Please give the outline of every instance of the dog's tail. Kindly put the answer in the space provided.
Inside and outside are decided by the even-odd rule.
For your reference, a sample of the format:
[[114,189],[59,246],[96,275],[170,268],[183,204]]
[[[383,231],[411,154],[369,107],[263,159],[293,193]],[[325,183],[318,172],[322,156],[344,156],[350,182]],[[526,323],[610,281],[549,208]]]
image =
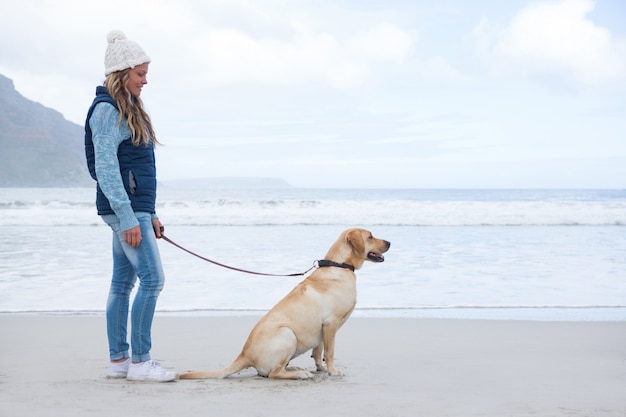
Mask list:
[[249,367],[253,366],[252,362],[247,359],[241,354],[226,368],[220,370],[204,371],[197,371],[181,373],[179,376],[180,379],[220,379],[225,378],[231,375]]

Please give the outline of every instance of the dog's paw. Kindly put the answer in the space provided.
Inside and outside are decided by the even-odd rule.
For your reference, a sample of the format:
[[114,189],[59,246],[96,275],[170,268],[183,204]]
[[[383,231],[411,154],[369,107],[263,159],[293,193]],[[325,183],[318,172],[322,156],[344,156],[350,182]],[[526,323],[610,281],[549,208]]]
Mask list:
[[310,372],[303,370],[298,373],[298,379],[312,379],[314,378],[314,374]]
[[344,376],[344,373],[341,371],[337,369],[331,369],[333,370],[329,370],[328,372],[330,376]]

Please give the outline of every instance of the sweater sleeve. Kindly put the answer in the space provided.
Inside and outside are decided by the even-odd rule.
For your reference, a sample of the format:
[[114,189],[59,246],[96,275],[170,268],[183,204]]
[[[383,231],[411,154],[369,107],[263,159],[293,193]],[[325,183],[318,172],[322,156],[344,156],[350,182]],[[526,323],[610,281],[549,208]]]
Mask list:
[[129,129],[125,124],[118,124],[119,112],[116,107],[108,103],[100,103],[95,108],[89,121],[94,146],[96,174],[100,188],[108,200],[112,209],[120,221],[121,228],[125,231],[140,225],[133,211],[130,200],[125,190],[121,176],[119,162],[117,155],[119,144],[131,135]]

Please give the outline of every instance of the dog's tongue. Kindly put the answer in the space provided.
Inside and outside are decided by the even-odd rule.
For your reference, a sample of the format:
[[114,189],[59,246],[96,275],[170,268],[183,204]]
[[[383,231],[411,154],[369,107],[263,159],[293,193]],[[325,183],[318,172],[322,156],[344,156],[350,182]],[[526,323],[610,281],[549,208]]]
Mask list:
[[373,252],[369,252],[371,253],[368,253],[368,258],[371,260],[375,262],[384,262],[384,257],[382,254]]

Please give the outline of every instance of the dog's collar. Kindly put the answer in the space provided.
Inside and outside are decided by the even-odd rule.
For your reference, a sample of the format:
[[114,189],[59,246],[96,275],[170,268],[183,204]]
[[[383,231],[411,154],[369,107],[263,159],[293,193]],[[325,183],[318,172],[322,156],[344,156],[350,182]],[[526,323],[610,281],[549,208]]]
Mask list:
[[317,266],[320,267],[337,267],[342,268],[349,269],[354,272],[355,268],[355,267],[349,264],[343,263],[339,263],[329,260],[318,260],[317,262]]

